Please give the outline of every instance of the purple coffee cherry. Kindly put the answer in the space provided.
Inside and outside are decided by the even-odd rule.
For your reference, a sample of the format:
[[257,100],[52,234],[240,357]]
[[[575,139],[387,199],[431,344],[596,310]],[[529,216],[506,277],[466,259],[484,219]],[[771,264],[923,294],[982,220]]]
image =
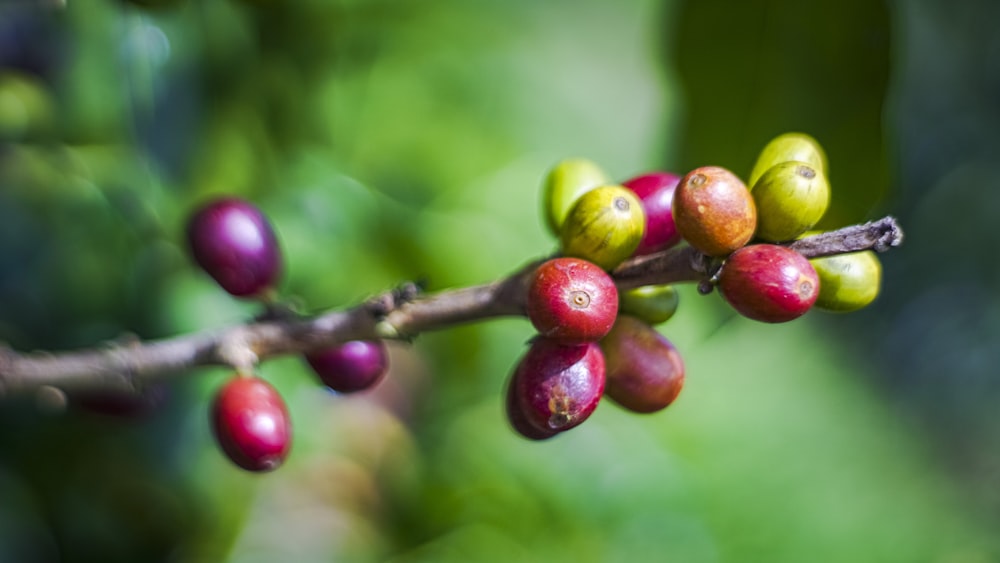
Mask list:
[[380,340],[359,340],[348,342],[329,348],[307,354],[306,360],[325,385],[335,391],[342,393],[351,393],[371,388],[381,381],[388,369],[388,352],[385,343]]
[[259,298],[274,288],[278,281],[282,268],[282,258],[276,235],[263,213],[253,204],[237,198],[223,198],[211,202],[204,206],[192,216],[187,228],[188,241],[193,258],[221,287],[234,296],[245,298]]

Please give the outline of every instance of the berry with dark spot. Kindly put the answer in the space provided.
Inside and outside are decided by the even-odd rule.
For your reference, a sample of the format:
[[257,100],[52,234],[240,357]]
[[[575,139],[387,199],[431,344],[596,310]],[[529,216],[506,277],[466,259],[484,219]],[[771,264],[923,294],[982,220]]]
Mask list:
[[576,344],[599,341],[611,328],[618,313],[618,291],[612,278],[598,266],[585,260],[574,258],[557,258],[545,262],[536,269],[527,293],[527,312],[529,319],[542,336],[564,344]]
[[728,258],[722,267],[719,279],[719,289],[724,299],[742,315],[761,322],[776,323],[790,321],[806,313],[814,304],[820,291],[820,281],[816,271],[804,256],[786,247],[767,244],[756,244],[739,249]]
[[536,338],[515,369],[510,383],[512,396],[508,400],[512,402],[507,411],[519,416],[523,413],[523,420],[511,419],[515,426],[523,424],[533,432],[520,431],[537,439],[568,430],[580,424],[590,416],[597,407],[605,387],[605,363],[603,355],[597,343],[589,343],[581,345],[564,345],[546,338]]
[[673,204],[673,214],[678,232],[692,247],[709,256],[723,257],[748,243],[756,230],[757,212],[753,198],[744,183],[730,171],[716,166],[704,166],[691,171],[683,177],[675,192]]

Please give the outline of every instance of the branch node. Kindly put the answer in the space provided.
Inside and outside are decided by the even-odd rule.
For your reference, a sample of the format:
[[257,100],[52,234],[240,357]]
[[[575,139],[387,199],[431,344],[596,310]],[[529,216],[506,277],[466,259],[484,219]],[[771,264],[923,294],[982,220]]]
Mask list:
[[384,339],[401,339],[402,335],[395,326],[387,321],[383,320],[376,323],[374,327],[374,331],[379,338]]
[[711,293],[714,289],[714,285],[708,280],[703,280],[698,283],[697,288],[698,293],[702,295],[707,295]]
[[220,361],[231,366],[241,374],[251,374],[259,359],[257,355],[243,335],[239,334],[226,339],[219,343],[216,352]]
[[905,238],[902,230],[895,218],[891,216],[887,216],[880,220],[866,224],[866,226],[872,226],[882,232],[877,238],[873,247],[876,252],[884,252],[893,247],[900,246]]
[[371,298],[365,303],[365,307],[376,320],[380,320],[384,319],[401,306],[414,300],[422,293],[422,283],[418,282],[405,282],[388,292],[384,292]]

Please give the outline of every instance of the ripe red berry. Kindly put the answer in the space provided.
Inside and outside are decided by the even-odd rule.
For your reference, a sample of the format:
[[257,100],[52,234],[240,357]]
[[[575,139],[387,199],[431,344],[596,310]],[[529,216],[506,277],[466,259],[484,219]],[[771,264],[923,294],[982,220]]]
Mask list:
[[527,314],[533,325],[541,335],[564,344],[576,344],[597,341],[611,329],[618,311],[618,292],[613,280],[605,271],[593,263],[578,258],[556,258],[546,262],[537,268],[529,288],[527,298]]
[[674,194],[681,176],[667,172],[653,172],[633,178],[621,184],[633,191],[639,198],[645,213],[646,223],[643,237],[634,254],[636,256],[648,254],[664,250],[679,243],[681,238],[677,230],[672,211]]
[[719,289],[725,300],[744,316],[759,321],[773,323],[785,322],[797,318],[809,310],[815,302],[819,293],[820,284],[818,275],[807,259],[797,252],[782,246],[766,244],[756,244],[739,249],[728,258],[722,268],[719,280]]
[[[577,345],[564,345],[546,338],[536,338],[514,371],[511,381],[515,415],[518,408],[523,412],[525,425],[534,430],[537,436],[565,431],[578,425],[591,415],[597,406],[605,388],[605,360],[597,343]],[[512,419],[512,424],[519,423]]]
[[388,352],[385,344],[382,340],[366,341],[359,340],[346,342],[333,347],[306,354],[306,360],[325,385],[335,391],[342,393],[356,392],[373,387],[381,380],[388,370]]
[[282,270],[281,252],[275,234],[263,213],[251,203],[235,198],[222,198],[209,203],[192,216],[187,227],[188,242],[193,258],[221,287],[234,296],[251,298],[258,297],[275,286]]
[[606,358],[606,395],[625,408],[640,413],[650,413],[663,409],[672,403],[681,391],[685,376],[684,364],[679,353],[672,343],[648,324],[634,317],[621,315],[612,330],[599,344]]
[[290,450],[291,430],[290,418],[285,403],[276,390],[264,380],[256,377],[238,377],[232,378],[217,394],[212,408],[212,428],[217,441],[228,457],[238,466],[249,471],[270,471],[281,465]]
[[514,382],[515,380],[512,376],[508,381],[505,396],[505,411],[508,421],[513,429],[519,434],[525,438],[538,441],[550,438],[559,433],[555,430],[536,428],[529,421],[525,406],[522,401],[519,400]]

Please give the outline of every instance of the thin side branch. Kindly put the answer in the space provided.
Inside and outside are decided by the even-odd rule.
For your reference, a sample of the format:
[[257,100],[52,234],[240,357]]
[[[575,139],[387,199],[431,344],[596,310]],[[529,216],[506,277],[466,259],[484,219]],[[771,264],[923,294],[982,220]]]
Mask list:
[[[319,349],[353,339],[410,338],[424,332],[497,317],[525,315],[526,290],[537,261],[496,282],[420,295],[412,283],[348,309],[332,311],[313,316],[278,315],[217,330],[150,341],[134,339],[79,351],[18,353],[8,348],[0,348],[0,396],[51,387],[69,391],[87,389],[135,391],[151,380],[180,375],[200,366],[228,366],[244,370],[267,358]],[[629,260],[611,273],[622,290],[643,285],[704,281],[714,261],[686,245],[660,253]],[[871,249],[883,251],[902,243],[902,230],[891,216],[876,221],[798,240],[788,245],[809,258]]]

